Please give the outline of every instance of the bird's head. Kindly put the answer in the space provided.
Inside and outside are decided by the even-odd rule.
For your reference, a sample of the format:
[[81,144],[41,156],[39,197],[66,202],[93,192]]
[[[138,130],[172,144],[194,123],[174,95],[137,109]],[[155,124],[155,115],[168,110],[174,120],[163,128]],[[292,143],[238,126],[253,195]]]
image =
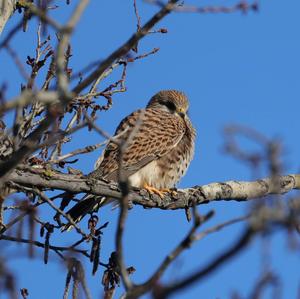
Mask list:
[[162,90],[153,96],[150,100],[147,106],[147,108],[153,108],[158,109],[172,113],[176,113],[182,117],[186,115],[188,110],[189,104],[188,100],[184,93],[181,92],[176,90]]

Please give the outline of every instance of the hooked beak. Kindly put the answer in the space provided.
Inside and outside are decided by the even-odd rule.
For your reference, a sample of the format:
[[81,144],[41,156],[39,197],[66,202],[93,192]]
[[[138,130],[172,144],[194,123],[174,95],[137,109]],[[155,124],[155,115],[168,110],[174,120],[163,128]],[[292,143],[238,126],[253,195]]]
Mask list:
[[180,117],[185,118],[186,113],[184,109],[183,108],[179,108],[177,114],[178,112],[178,114]]

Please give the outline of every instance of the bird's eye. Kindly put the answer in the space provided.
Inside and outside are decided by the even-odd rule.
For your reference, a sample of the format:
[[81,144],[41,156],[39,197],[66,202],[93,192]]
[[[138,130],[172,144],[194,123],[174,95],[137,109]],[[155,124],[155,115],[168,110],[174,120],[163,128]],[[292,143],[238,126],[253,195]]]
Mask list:
[[174,103],[170,101],[167,101],[163,103],[165,104],[163,105],[167,106],[167,107],[171,112],[175,112],[176,111],[176,107]]

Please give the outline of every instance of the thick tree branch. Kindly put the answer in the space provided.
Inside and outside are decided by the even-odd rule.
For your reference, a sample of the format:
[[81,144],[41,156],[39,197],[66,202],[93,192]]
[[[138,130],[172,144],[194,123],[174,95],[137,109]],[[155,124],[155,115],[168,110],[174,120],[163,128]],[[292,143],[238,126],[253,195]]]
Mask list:
[[15,9],[16,3],[18,1],[14,0],[0,0],[0,34],[1,34],[8,20],[13,13]]
[[[300,174],[280,176],[273,178],[266,178],[250,182],[244,181],[230,181],[210,184],[184,189],[179,189],[176,195],[167,194],[163,201],[156,195],[149,194],[146,190],[133,189],[130,194],[130,199],[133,204],[140,205],[149,208],[172,209],[183,209],[190,206],[208,203],[212,201],[226,200],[245,201],[264,197],[271,194],[283,194],[294,189],[300,189]],[[66,191],[72,193],[87,193],[97,195],[106,196],[118,199],[122,199],[122,194],[117,184],[98,180],[93,180],[78,176],[59,173],[54,171],[49,175],[48,171],[46,175],[43,169],[26,168],[22,170],[15,170],[9,175],[8,180],[21,185],[46,189],[57,189]]]

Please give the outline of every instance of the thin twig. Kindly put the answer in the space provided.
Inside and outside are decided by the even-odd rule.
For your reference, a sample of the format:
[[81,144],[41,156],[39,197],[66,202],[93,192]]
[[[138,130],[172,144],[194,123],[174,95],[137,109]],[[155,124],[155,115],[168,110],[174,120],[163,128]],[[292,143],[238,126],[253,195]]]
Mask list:
[[89,239],[89,236],[83,231],[81,229],[74,221],[70,216],[60,209],[53,204],[53,203],[44,193],[37,189],[33,189],[33,192],[37,194],[42,200],[47,202],[55,211],[61,215],[75,228],[77,232],[81,234],[84,238]]
[[130,290],[132,287],[132,283],[129,277],[127,269],[125,265],[123,254],[123,235],[128,212],[129,204],[129,197],[130,187],[128,179],[123,170],[123,156],[124,152],[136,134],[140,127],[143,122],[144,116],[144,111],[139,116],[132,131],[130,133],[126,140],[125,140],[119,144],[119,159],[118,172],[118,182],[121,190],[122,196],[120,203],[120,210],[118,220],[116,236],[116,246],[117,262],[120,269],[120,274],[126,290]]
[[137,22],[137,30],[138,32],[141,28],[141,19],[139,15],[137,7],[136,0],[133,0],[134,10],[136,16]]
[[[45,248],[45,244],[37,241],[27,239],[19,238],[14,237],[6,235],[2,234],[4,235],[0,235],[0,240],[12,241],[13,242],[28,244],[31,244],[37,247],[44,248]],[[62,251],[68,251],[76,253],[84,254],[85,256],[89,256],[87,252],[87,250],[83,250],[77,249],[73,247],[58,246],[48,245],[49,249],[53,250],[54,251],[63,259],[65,259],[65,257],[59,252]]]
[[168,286],[164,287],[160,287],[159,289],[153,292],[157,292],[155,295],[156,298],[166,298],[175,292],[179,292],[186,288],[193,283],[197,281],[198,282],[209,274],[217,269],[222,265],[233,257],[237,255],[241,250],[245,248],[250,241],[253,235],[253,229],[246,229],[242,235],[239,238],[230,248],[226,250],[215,259],[202,269],[193,273],[189,275],[185,278]]
[[162,7],[160,11],[153,16],[139,31],[132,35],[132,37],[121,46],[108,57],[103,61],[101,63],[95,71],[94,71],[86,78],[76,86],[73,90],[74,94],[78,94],[92,83],[104,73],[115,61],[128,53],[132,47],[148,33],[151,28],[161,20],[173,10],[179,0],[171,0]]

